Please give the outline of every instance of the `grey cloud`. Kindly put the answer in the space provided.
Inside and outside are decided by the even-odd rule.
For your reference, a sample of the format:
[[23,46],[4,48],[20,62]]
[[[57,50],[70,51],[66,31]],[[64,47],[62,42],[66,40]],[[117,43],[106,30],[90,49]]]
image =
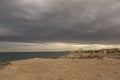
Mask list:
[[[10,35],[0,35],[0,40],[1,41],[23,42],[71,42],[76,43],[74,42],[89,43],[118,43],[120,40],[120,35],[119,37],[120,31],[120,5],[120,1],[118,0],[99,0],[101,1],[95,0],[33,0],[1,0],[0,3],[0,30],[2,27],[3,28],[9,30],[8,34],[10,30],[12,34]],[[7,32],[2,30],[2,34],[6,34]],[[1,34],[1,29],[0,33]],[[13,35],[16,34],[18,35]]]

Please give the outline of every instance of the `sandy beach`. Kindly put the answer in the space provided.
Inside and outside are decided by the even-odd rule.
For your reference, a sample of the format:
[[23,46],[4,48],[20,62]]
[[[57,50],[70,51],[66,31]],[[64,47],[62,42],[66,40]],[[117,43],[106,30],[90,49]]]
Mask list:
[[0,80],[119,80],[120,78],[120,60],[118,59],[107,58],[99,59],[70,59],[65,58],[55,59],[50,59],[34,58],[36,59],[32,59],[16,61],[10,62],[13,64],[11,65],[6,66],[2,69],[0,69]]

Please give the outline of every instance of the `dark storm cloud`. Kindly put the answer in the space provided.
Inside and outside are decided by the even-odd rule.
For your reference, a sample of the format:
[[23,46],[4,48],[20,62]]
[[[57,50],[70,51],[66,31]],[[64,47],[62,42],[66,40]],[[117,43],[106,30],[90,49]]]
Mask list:
[[119,42],[120,40],[120,35],[119,37],[120,31],[120,1],[118,0],[99,0],[101,1],[95,0],[0,0],[0,41],[24,42],[73,42],[96,43],[107,43],[105,42],[112,43]]

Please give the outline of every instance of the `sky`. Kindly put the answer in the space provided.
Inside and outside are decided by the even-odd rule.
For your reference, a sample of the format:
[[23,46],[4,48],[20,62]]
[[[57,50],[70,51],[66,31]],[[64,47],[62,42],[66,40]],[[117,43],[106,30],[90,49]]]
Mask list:
[[73,50],[81,48],[88,49],[94,49],[110,47],[120,47],[120,42],[119,44],[120,38],[120,0],[0,0],[0,50],[1,52],[6,51],[4,52],[23,51],[62,51]]

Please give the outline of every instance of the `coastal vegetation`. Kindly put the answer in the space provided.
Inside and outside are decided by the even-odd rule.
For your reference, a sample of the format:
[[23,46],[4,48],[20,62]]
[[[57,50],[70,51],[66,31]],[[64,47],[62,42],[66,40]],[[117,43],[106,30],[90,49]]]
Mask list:
[[4,62],[0,62],[0,69],[2,69],[9,65],[12,65],[12,63],[8,61]]
[[105,49],[91,50],[85,50],[79,49],[74,51],[70,51],[69,54],[68,54],[63,57],[68,58],[72,58],[85,59],[89,59],[94,58],[101,59],[105,57],[110,58],[120,59],[120,49],[118,48],[111,48],[109,49]]

